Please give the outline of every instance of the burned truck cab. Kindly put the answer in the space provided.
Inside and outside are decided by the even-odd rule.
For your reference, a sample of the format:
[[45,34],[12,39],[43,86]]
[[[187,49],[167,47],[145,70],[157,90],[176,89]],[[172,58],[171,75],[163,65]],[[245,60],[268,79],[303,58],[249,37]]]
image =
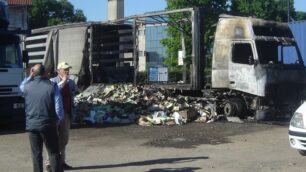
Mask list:
[[303,60],[292,34],[287,24],[246,17],[221,16],[218,23],[215,38],[212,65],[212,88],[227,90],[229,99],[224,109],[226,115],[234,115],[234,113],[244,113],[240,109],[246,109],[255,113],[258,119],[266,118],[268,114],[273,117],[277,114],[284,115],[296,109],[305,97],[306,79],[306,74]]

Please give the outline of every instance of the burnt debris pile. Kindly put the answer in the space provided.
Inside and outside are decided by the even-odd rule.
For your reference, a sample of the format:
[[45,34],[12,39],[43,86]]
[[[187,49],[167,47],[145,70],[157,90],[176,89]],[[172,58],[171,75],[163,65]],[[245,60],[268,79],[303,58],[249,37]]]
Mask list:
[[192,121],[207,123],[213,122],[221,118],[223,116],[217,114],[213,98],[183,96],[176,94],[172,91],[151,86],[134,86],[131,84],[118,84],[114,85],[96,84],[97,85],[92,85],[83,92],[76,96],[77,115],[76,120],[81,123],[100,124],[106,123],[117,124],[127,124],[136,122],[140,125],[144,126],[161,125],[182,125]]

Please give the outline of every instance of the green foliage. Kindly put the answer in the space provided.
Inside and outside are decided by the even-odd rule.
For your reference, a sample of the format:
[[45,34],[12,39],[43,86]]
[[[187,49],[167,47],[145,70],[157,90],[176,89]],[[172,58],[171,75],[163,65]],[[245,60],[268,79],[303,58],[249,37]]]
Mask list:
[[33,0],[33,5],[30,11],[29,17],[30,27],[33,29],[43,27],[60,24],[76,22],[82,22],[86,21],[86,17],[84,16],[83,11],[79,9],[75,10],[72,4],[67,0]]
[[85,21],[87,20],[82,10],[78,9],[77,10],[76,8],[75,13],[72,19],[74,21],[86,22]]
[[[233,0],[232,2],[231,11],[234,13],[240,14],[244,16],[253,16],[259,18],[284,22],[288,22],[288,1],[286,0],[269,0],[271,1],[263,0]],[[294,0],[290,0],[290,5],[291,3],[290,10],[291,16],[293,19],[296,15],[295,10],[293,4],[294,4]]]
[[[205,46],[205,54],[209,57],[211,57],[211,50],[213,46],[213,38],[215,31],[215,25],[218,21],[219,15],[225,13],[234,15],[247,16],[251,16],[264,19],[278,21],[287,22],[288,14],[288,7],[287,0],[218,0],[167,0],[167,9],[169,10],[185,8],[192,7],[203,7],[205,12],[204,16],[205,32],[204,36]],[[164,63],[173,70],[177,70],[180,68],[177,66],[178,58],[178,51],[181,50],[181,33],[177,26],[170,25],[167,31],[169,36],[169,37],[161,41],[162,44],[167,47],[166,51],[167,55],[166,59]],[[190,14],[181,14],[177,13],[175,14],[171,14],[169,18],[169,22],[177,23],[182,29],[186,31],[184,34],[186,43],[187,67],[191,62],[191,53],[192,49],[191,38],[191,22],[177,22],[183,19],[190,18]],[[294,0],[290,0],[290,17],[296,20],[306,19],[306,14],[301,12],[295,12],[294,5]],[[211,59],[206,59],[207,61],[206,68],[211,68]]]
[[170,82],[176,82],[182,80],[182,72],[178,69],[174,69],[176,70],[169,71],[168,76],[169,83]]
[[138,72],[137,75],[137,82],[141,84],[147,83],[148,81],[148,75],[147,71],[141,71],[143,72]]
[[[208,0],[167,0],[167,9],[169,10],[185,8],[190,7],[200,7],[204,8],[207,13],[205,16],[205,32],[204,37],[206,54],[212,47],[213,43],[212,36],[214,35],[215,29],[213,26],[218,20],[219,15],[226,12],[229,6],[228,0],[214,0],[216,1]],[[168,33],[169,37],[161,41],[162,44],[168,48],[166,49],[167,56],[164,64],[172,68],[176,68],[178,69],[177,65],[178,59],[178,51],[181,50],[181,31],[177,27],[171,26],[168,29]],[[191,33],[191,22],[186,22],[186,18],[190,19],[191,14],[189,13],[181,14],[177,13],[175,14],[171,14],[169,18],[169,22],[174,22],[183,21],[179,23],[181,30],[185,31],[184,33],[186,49],[186,59],[185,61],[188,67],[191,62],[192,46],[191,40],[192,42]]]
[[299,20],[306,20],[306,13],[304,12],[296,12],[296,15],[294,19],[298,21]]

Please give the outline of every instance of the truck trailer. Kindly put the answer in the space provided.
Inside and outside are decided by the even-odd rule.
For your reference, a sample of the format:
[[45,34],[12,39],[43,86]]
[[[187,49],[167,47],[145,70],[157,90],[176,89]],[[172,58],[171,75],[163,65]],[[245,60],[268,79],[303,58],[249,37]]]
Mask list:
[[29,66],[40,63],[44,65],[51,76],[57,73],[57,64],[61,62],[68,62],[72,67],[70,74],[77,84],[80,89],[84,88],[88,86],[92,83],[105,82],[111,83],[116,82],[132,82],[133,60],[131,53],[133,52],[133,46],[132,28],[130,25],[122,24],[113,24],[93,22],[85,22],[83,23],[77,23],[54,26],[36,29],[32,30],[30,35],[25,38],[25,47],[29,55]]

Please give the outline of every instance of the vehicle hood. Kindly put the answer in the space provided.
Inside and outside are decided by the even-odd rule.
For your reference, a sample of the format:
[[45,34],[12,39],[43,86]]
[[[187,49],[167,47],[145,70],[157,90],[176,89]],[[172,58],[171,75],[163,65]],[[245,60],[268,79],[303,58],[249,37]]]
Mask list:
[[304,101],[304,103],[300,106],[299,107],[296,111],[298,113],[304,114],[303,115],[305,118],[306,116],[306,101]]

